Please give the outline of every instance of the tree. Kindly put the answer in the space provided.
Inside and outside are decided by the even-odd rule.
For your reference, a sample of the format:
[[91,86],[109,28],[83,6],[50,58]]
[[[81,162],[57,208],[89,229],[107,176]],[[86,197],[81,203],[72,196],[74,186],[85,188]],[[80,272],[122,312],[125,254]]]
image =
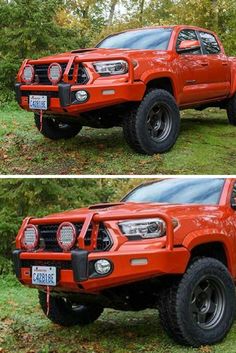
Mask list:
[[108,26],[112,25],[115,12],[116,5],[118,4],[118,0],[111,0],[110,5],[109,15],[108,20]]
[[5,91],[7,95],[11,95],[16,74],[22,60],[26,58],[34,58],[68,48],[72,44],[69,38],[74,38],[74,32],[70,30],[59,27],[55,20],[57,12],[63,5],[61,0],[11,0],[13,1],[0,0],[0,70],[1,92]]
[[215,30],[222,40],[228,54],[232,55],[236,54],[236,0],[108,0],[0,0],[0,101],[13,99],[13,86],[16,74],[22,60],[28,57],[36,58],[57,52],[61,52],[81,47],[93,46],[103,37],[117,31],[151,25],[165,25],[182,23],[195,25]]
[[[0,257],[10,258],[12,249],[14,244],[15,237],[23,219],[27,216],[41,217],[48,214],[81,207],[103,202],[118,201],[132,188],[141,182],[137,179],[2,179],[0,182],[0,202],[1,206],[0,213],[0,232],[1,236],[0,249]],[[1,272],[1,263],[0,265],[0,274]]]

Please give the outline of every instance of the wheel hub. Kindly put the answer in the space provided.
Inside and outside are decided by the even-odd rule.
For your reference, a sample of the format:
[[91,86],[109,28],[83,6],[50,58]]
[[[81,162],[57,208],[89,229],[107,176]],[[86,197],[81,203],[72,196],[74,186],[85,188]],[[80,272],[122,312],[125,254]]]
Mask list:
[[224,311],[225,303],[225,295],[223,290],[222,285],[217,279],[212,279],[208,278],[200,281],[194,288],[192,293],[191,306],[191,310],[195,323],[202,328],[207,329],[212,329],[218,324],[222,317]]
[[153,106],[150,110],[147,119],[147,128],[150,136],[155,142],[159,142],[163,141],[168,137],[172,127],[172,121],[170,113],[168,107],[163,104],[158,103]]

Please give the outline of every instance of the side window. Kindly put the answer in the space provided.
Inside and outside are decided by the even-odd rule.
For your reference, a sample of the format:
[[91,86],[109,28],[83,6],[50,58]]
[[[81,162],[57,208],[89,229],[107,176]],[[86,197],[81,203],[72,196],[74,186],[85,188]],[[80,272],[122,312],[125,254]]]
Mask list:
[[231,196],[231,204],[236,204],[236,183],[234,183],[234,184]]
[[[194,40],[198,41],[198,39],[197,35],[195,31],[190,29],[184,29],[186,30],[182,30],[179,34],[177,40],[176,48],[178,49],[181,42],[185,40]],[[201,54],[201,50],[199,49],[195,49],[188,53],[189,54]]]
[[216,54],[221,52],[219,51],[221,51],[218,43],[216,39],[212,34],[204,32],[199,32],[200,37],[204,48],[205,53],[208,54]]

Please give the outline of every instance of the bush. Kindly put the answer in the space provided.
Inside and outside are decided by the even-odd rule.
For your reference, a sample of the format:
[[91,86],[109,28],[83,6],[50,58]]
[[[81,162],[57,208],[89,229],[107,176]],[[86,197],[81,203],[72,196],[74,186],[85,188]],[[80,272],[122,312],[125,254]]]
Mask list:
[[27,216],[40,217],[53,213],[81,207],[103,202],[118,201],[132,188],[140,183],[140,179],[60,179],[2,179],[0,182],[0,202],[1,206],[0,215],[0,232],[1,236],[0,249],[0,272],[6,272],[10,269],[9,262],[12,256],[12,249],[14,248],[15,238],[19,229],[23,219]]
[[13,271],[12,261],[2,256],[0,256],[0,276],[1,276],[5,275],[4,276],[8,274],[11,274]]

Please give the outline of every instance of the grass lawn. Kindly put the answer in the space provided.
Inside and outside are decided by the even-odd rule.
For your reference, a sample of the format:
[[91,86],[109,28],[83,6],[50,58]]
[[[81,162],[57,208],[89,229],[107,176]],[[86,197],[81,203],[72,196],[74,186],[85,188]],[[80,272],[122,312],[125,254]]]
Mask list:
[[71,140],[51,141],[45,138],[36,130],[33,120],[33,114],[14,108],[10,108],[0,111],[0,174],[7,174],[129,174],[236,174],[236,127],[228,125],[225,111],[211,109],[203,112],[191,111],[186,111],[182,113],[181,133],[177,143],[171,151],[165,154],[150,157],[136,154],[125,143],[121,128],[106,129],[99,129],[83,128],[80,134]]
[[43,314],[38,304],[37,295],[37,291],[23,287],[12,278],[1,278],[0,279],[0,353],[7,353],[118,353],[155,353],[219,353],[223,352],[232,353],[236,353],[236,323],[227,338],[220,344],[211,347],[207,346],[196,349],[182,347],[176,344],[168,338],[160,326],[157,312],[153,310],[147,310],[139,313],[127,312],[117,312],[113,310],[105,310],[101,317],[93,324],[86,327],[62,328],[51,323]]

